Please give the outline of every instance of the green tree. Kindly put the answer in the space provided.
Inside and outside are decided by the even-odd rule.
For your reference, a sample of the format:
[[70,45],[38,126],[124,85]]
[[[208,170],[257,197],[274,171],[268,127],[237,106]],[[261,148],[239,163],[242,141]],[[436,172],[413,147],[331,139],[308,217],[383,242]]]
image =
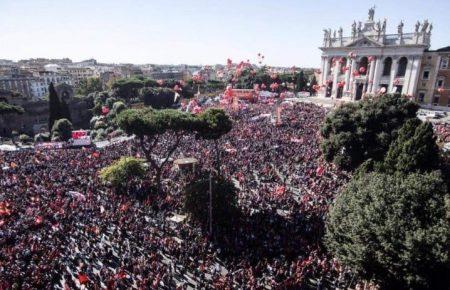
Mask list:
[[60,99],[61,113],[61,118],[64,118],[70,120],[68,121],[72,121],[70,110],[68,105],[64,99],[62,98]]
[[304,91],[307,89],[307,81],[304,74],[303,70],[301,70],[297,76],[296,79],[296,90],[297,92]]
[[45,132],[47,133],[39,133],[34,136],[34,142],[46,142],[51,140],[51,137],[49,132]]
[[121,101],[117,101],[113,103],[112,109],[115,114],[119,114],[121,112],[126,109],[126,105]]
[[157,109],[167,108],[171,107],[174,103],[174,99],[175,93],[173,89],[157,87],[158,88],[144,88],[140,91],[143,98],[145,105]]
[[322,151],[326,160],[334,162],[340,169],[353,170],[366,160],[371,158],[375,161],[382,161],[387,152],[392,141],[396,139],[399,128],[408,120],[416,118],[416,113],[419,105],[397,95],[385,95],[374,99],[369,99],[363,100],[357,103],[348,103],[341,106],[329,114],[326,118],[321,129],[321,134],[323,138],[321,146]]
[[203,112],[198,116],[197,129],[198,135],[202,138],[208,140],[213,140],[215,150],[216,160],[216,170],[219,175],[220,173],[220,156],[219,139],[224,135],[228,133],[232,128],[232,122],[227,114],[221,109],[209,108]]
[[[212,219],[214,228],[213,232],[217,234],[217,230],[227,229],[230,226],[234,224],[234,220],[238,217],[237,195],[237,191],[233,183],[222,178],[212,178]],[[185,199],[184,208],[185,210],[193,221],[199,223],[205,229],[207,229],[209,213],[209,196],[210,185],[208,176],[205,176],[187,185],[185,189]]]
[[139,89],[143,88],[145,83],[141,80],[136,78],[130,78],[128,79],[120,79],[115,81],[112,85],[112,87],[115,93],[115,95],[123,99],[127,102],[129,103],[133,101],[133,99],[135,99],[139,97]]
[[144,160],[132,157],[121,157],[120,159],[114,162],[109,166],[106,167],[101,170],[99,175],[102,181],[109,184],[119,193],[124,193],[128,191],[130,183],[133,179],[141,179],[145,176],[146,170]]
[[440,173],[438,171],[424,174],[413,173],[408,175],[373,173],[354,179],[336,199],[330,210],[326,223],[325,245],[342,264],[349,267],[363,279],[374,281],[384,289],[446,289],[450,263],[449,259],[450,215],[450,197]]
[[53,83],[50,83],[49,88],[49,130],[51,131],[54,124],[56,120],[63,118],[61,105],[60,100],[54,87]]
[[52,136],[52,140],[65,141],[69,140],[71,138],[71,134],[73,129],[72,124],[68,119],[60,119],[55,121],[53,126],[51,130]]
[[416,171],[431,171],[439,168],[440,164],[440,156],[439,149],[436,143],[436,138],[433,131],[432,125],[429,123],[424,123],[418,119],[409,119],[399,131],[397,139],[391,144],[384,161],[384,166],[386,171],[392,173],[398,171],[405,173]]
[[25,134],[21,134],[19,137],[19,141],[23,144],[27,144],[31,142],[32,141],[31,137]]
[[[158,191],[161,192],[161,177],[162,171],[172,155],[179,146],[182,139],[183,135],[189,132],[194,132],[198,120],[191,114],[172,109],[156,110],[149,108],[144,109],[128,109],[121,112],[117,117],[117,123],[122,130],[129,134],[134,134],[137,138],[151,169],[155,172]],[[158,152],[160,155],[156,156],[154,150],[165,133],[167,136],[165,150]]]
[[6,114],[23,114],[24,112],[24,111],[23,107],[9,104],[5,102],[0,102],[0,116]]
[[102,92],[103,88],[100,78],[96,77],[91,77],[93,78],[89,78],[80,80],[79,84],[76,90],[76,94],[83,95],[87,95],[91,93],[98,92]]

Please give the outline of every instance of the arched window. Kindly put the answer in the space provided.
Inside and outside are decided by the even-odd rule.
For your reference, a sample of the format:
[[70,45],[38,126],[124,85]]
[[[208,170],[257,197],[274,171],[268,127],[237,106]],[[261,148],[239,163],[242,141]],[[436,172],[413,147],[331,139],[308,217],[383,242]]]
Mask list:
[[406,72],[407,63],[408,61],[406,57],[401,57],[398,63],[397,76],[398,77],[404,77]]
[[362,75],[366,75],[367,73],[368,62],[368,58],[366,57],[362,57],[359,62],[358,68],[358,72]]
[[392,63],[392,59],[391,57],[387,57],[384,61],[383,72],[382,76],[389,76],[391,72]]

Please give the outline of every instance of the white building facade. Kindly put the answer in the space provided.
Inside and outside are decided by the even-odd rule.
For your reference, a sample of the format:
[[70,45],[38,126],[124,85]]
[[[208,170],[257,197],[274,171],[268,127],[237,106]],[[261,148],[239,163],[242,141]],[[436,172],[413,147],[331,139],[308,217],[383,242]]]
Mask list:
[[344,37],[342,27],[332,33],[331,29],[324,29],[324,38],[322,48],[322,57],[318,95],[327,98],[350,100],[358,100],[363,97],[377,94],[378,92],[399,93],[413,96],[416,91],[423,53],[430,47],[430,41],[432,26],[426,19],[423,23],[416,22],[414,33],[403,33],[403,21],[398,25],[396,34],[386,34],[386,20],[375,22],[374,17],[375,10],[371,7],[367,22],[353,23],[350,36]]

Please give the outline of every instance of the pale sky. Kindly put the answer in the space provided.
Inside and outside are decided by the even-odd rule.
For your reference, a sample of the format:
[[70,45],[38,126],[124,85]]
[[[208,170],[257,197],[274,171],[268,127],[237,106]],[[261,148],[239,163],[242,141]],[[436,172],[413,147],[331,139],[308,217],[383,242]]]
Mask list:
[[432,49],[450,45],[450,0],[386,0],[382,1],[280,0],[134,0],[0,0],[0,59],[19,59],[40,57],[53,58],[68,57],[75,61],[91,58],[104,62],[175,64],[208,64],[225,63],[227,58],[237,61],[249,59],[256,64],[258,51],[263,54],[268,65],[307,67],[318,67],[320,63],[320,51],[318,47],[322,44],[323,28],[337,29],[342,25],[345,35],[349,35],[353,20],[366,21],[368,9],[376,4],[375,20],[387,18],[387,33],[396,33],[398,24],[402,19],[405,23],[404,32],[412,32],[417,20],[429,19],[433,24]]

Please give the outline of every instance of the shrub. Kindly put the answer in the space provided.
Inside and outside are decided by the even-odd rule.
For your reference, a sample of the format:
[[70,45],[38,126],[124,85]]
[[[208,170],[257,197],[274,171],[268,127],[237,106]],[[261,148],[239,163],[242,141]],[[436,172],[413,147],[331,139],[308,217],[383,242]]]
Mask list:
[[418,109],[418,105],[398,95],[387,95],[372,99],[367,99],[357,103],[351,103],[345,104],[338,108],[327,116],[321,130],[321,134],[323,138],[321,146],[322,151],[326,160],[334,162],[340,169],[353,170],[366,160],[371,158],[375,161],[379,161],[383,160],[387,152],[392,141],[396,139],[398,130],[407,120],[416,118],[416,113]]
[[45,142],[50,141],[51,137],[49,132],[45,132],[47,133],[39,133],[35,135],[34,140],[36,142]]
[[336,199],[330,210],[326,223],[325,245],[341,263],[349,267],[363,278],[374,281],[386,289],[442,289],[445,285],[449,269],[449,248],[450,226],[448,218],[450,217],[450,197],[445,184],[439,172],[422,174],[414,173],[408,175],[373,173],[354,179]]
[[99,175],[103,182],[111,184],[117,192],[125,192],[128,188],[129,183],[132,179],[136,179],[143,178],[146,172],[145,164],[143,159],[139,159],[132,157],[122,157],[109,166],[102,169]]
[[59,141],[66,141],[70,139],[73,128],[72,129],[72,124],[69,120],[65,119],[58,119],[60,120],[56,120],[53,126],[51,131],[52,133],[52,140]]
[[27,144],[31,142],[33,140],[30,138],[31,137],[25,134],[21,134],[19,137],[19,141],[24,144]]

